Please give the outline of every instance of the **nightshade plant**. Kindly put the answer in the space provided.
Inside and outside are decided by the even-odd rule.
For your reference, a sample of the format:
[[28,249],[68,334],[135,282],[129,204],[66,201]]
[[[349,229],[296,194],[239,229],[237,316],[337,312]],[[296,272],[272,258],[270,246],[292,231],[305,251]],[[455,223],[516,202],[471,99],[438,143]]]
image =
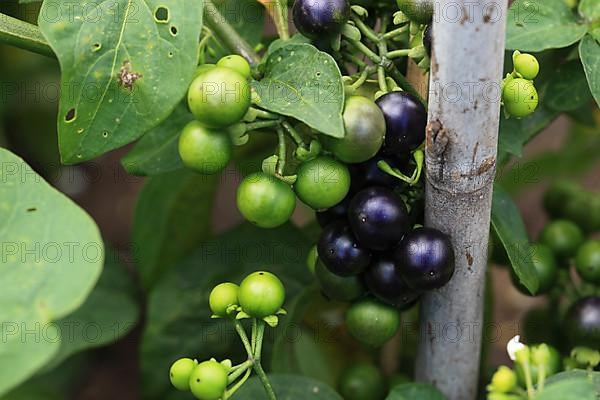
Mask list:
[[[435,65],[435,8],[429,0],[105,0],[21,0],[22,5],[1,5],[2,12],[27,18],[26,11],[36,11],[37,25],[0,13],[0,41],[57,60],[60,67],[60,99],[56,121],[57,135],[48,135],[27,112],[23,137],[0,140],[25,153],[38,172],[6,148],[0,149],[0,229],[2,244],[0,275],[7,281],[0,297],[0,399],[67,398],[68,384],[80,369],[78,353],[116,341],[131,331],[146,305],[140,349],[141,398],[174,400],[190,394],[201,400],[276,398],[339,400],[355,400],[444,399],[433,385],[410,382],[416,344],[398,336],[402,319],[416,323],[415,307],[424,293],[438,290],[454,278],[458,256],[446,231],[424,226],[425,146],[427,119],[426,75]],[[547,331],[561,337],[533,339],[538,332],[522,332],[532,346],[520,348],[514,368],[502,367],[491,378],[487,395],[490,400],[541,399],[595,398],[598,380],[600,246],[593,235],[600,229],[600,197],[568,182],[553,185],[543,202],[552,219],[533,245],[511,196],[523,188],[531,175],[555,181],[560,174],[580,174],[597,160],[600,92],[600,11],[597,0],[515,0],[509,9],[505,77],[499,90],[503,111],[498,142],[497,175],[492,205],[493,260],[510,266],[513,283],[523,293],[545,295],[557,310]],[[135,142],[120,162],[129,174],[148,177],[137,204],[131,245],[141,288],[123,270],[90,216],[45,181],[58,168],[45,168],[58,146],[61,165],[84,163]],[[559,116],[571,119],[575,127],[560,152],[538,156],[536,171],[511,161],[522,156],[523,146]],[[228,177],[228,168],[240,174],[234,201],[246,223],[222,235],[213,235],[210,223],[219,181]],[[302,227],[288,223],[300,203],[314,211],[316,222]],[[19,115],[18,103],[2,95],[0,109],[2,122]],[[12,62],[0,67],[8,83],[26,64],[9,52]],[[111,334],[89,342],[81,326],[90,321]],[[373,362],[380,351],[409,361],[382,368]],[[45,341],[20,336],[33,326],[44,326]],[[26,256],[23,249],[32,242],[45,252],[41,260]],[[262,35],[267,16],[274,24],[278,37]],[[58,244],[61,256],[48,257],[49,243]],[[334,324],[324,339],[310,335]],[[386,344],[401,340],[404,354]]]

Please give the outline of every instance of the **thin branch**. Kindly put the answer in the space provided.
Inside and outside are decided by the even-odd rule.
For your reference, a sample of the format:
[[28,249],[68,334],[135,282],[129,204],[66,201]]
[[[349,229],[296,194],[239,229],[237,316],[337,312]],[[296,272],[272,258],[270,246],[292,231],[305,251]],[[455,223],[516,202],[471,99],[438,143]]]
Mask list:
[[242,38],[219,11],[212,1],[213,0],[204,0],[204,14],[206,23],[210,28],[228,48],[245,58],[251,65],[255,65],[260,62],[260,58],[244,38]]

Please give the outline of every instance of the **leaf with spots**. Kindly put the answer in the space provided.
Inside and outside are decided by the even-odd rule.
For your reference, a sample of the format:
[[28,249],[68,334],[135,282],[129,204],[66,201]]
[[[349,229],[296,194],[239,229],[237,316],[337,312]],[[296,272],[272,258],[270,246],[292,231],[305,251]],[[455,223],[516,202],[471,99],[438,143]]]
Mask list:
[[58,124],[59,144],[62,161],[68,164],[88,160],[133,141],[160,123],[169,115],[184,96],[195,69],[198,55],[198,41],[202,24],[203,0],[106,0],[99,2],[92,0],[59,0],[43,3],[39,18],[39,27],[58,57],[62,72]]
[[61,347],[60,331],[54,322],[70,314],[82,305],[93,288],[102,270],[104,249],[98,229],[92,219],[69,199],[54,189],[38,175],[21,159],[4,149],[0,149],[0,223],[1,251],[0,274],[2,278],[2,287],[0,291],[0,330],[3,340],[0,350],[0,395],[30,377],[54,358]]
[[258,105],[267,110],[298,119],[323,134],[339,138],[344,136],[344,129],[342,115],[344,103],[344,91],[339,68],[332,57],[309,44],[290,44],[277,49],[269,54],[264,66],[264,75],[263,79],[252,84],[259,97]]
[[578,23],[575,15],[563,0],[516,0],[510,7],[507,17],[507,26],[506,49],[537,52],[547,49],[567,47],[581,39],[587,31],[587,26]]
[[[323,383],[312,379],[297,375],[283,375],[274,374],[269,377],[278,400],[296,400],[300,399],[321,400],[342,400],[342,398],[335,390]],[[266,398],[265,390],[259,379],[255,377],[246,383],[232,398],[232,400],[252,400]]]

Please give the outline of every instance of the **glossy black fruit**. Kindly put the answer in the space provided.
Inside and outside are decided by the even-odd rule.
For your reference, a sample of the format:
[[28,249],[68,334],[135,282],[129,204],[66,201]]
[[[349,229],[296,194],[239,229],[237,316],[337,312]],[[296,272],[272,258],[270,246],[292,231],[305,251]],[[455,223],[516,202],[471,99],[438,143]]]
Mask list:
[[392,155],[400,153],[407,153],[417,148],[425,140],[425,132],[427,121],[427,113],[424,107],[417,98],[410,94],[405,92],[394,91],[386,94],[380,97],[376,100],[376,104],[382,109],[386,122],[386,134],[383,147],[383,153]]
[[591,296],[580,299],[571,306],[567,312],[563,326],[566,331],[569,342],[573,347],[578,346],[584,346],[596,349],[600,347],[600,296]]
[[420,295],[420,292],[411,289],[406,283],[401,275],[400,271],[394,262],[391,256],[378,256],[370,265],[365,274],[365,280],[368,290],[379,299],[384,302],[402,309],[410,307]]
[[350,6],[347,0],[296,0],[292,11],[294,24],[298,30],[305,36],[312,38],[334,34],[340,31],[349,18],[350,12]]
[[407,208],[402,199],[391,190],[383,187],[369,187],[358,192],[351,201],[348,213],[350,227],[361,245],[374,250],[384,251],[393,247],[400,241],[409,228],[409,220]]
[[426,28],[423,34],[423,44],[429,57],[431,57],[432,36],[432,26],[431,24],[426,27]]
[[347,221],[347,213],[351,197],[349,194],[347,197],[343,199],[340,203],[332,207],[322,211],[318,211],[315,213],[317,221],[321,227],[325,227],[332,223],[336,221],[342,220]]
[[446,284],[452,276],[455,268],[454,261],[454,253],[449,237],[445,234],[433,228],[418,228],[408,233],[395,251],[394,256],[394,260],[401,270],[402,275],[409,286],[415,289],[424,291],[439,288]]
[[371,253],[368,249],[361,247],[352,233],[349,227],[345,221],[338,221],[329,225],[322,231],[317,244],[319,258],[330,271],[340,276],[345,277],[359,274],[368,266],[371,260]]

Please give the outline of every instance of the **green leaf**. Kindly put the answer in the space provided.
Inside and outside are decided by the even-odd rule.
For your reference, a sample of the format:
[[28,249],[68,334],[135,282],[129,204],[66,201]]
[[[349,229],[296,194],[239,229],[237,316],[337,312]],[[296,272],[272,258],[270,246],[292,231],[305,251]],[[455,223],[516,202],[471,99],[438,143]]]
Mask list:
[[264,66],[264,78],[260,81],[252,83],[259,97],[258,105],[267,110],[298,119],[313,128],[327,135],[340,138],[344,136],[344,129],[342,115],[344,100],[344,91],[340,71],[335,61],[329,54],[320,51],[310,44],[290,44],[279,48],[269,55]]
[[[223,319],[211,320],[208,305],[209,293],[216,284],[227,281],[239,283],[247,274],[259,270],[266,270],[276,274],[284,283],[286,290],[286,298],[291,299],[303,288],[310,278],[306,272],[305,259],[311,244],[302,232],[290,225],[274,229],[260,229],[247,223],[200,246],[192,254],[163,277],[150,294],[146,328],[143,335],[141,350],[141,369],[143,398],[163,398],[173,390],[165,373],[173,361],[181,356],[194,357],[201,360],[213,357],[219,360],[224,358],[243,359],[245,352],[230,322]],[[267,342],[264,360],[270,359],[269,346]],[[277,334],[281,327],[274,330],[269,329],[269,338]]]
[[554,76],[550,81],[545,91],[545,95],[543,99],[544,104],[549,108],[556,111],[571,111],[583,106],[591,100],[591,95],[583,68],[579,60],[572,60],[558,67],[555,71]]
[[511,119],[501,118],[500,122],[499,139],[498,148],[500,164],[511,154],[520,157],[522,154],[522,150],[524,145],[553,121],[561,114],[558,111],[550,110],[540,104],[532,115],[522,119],[510,118]]
[[[99,2],[92,0],[59,0],[43,3],[38,22],[41,30],[58,57],[62,70],[60,103],[58,119],[59,142],[62,162],[75,163],[85,161],[133,141],[164,120],[184,96],[197,64],[199,35],[202,25],[203,0],[110,0]],[[129,86],[121,84],[121,76],[127,72],[138,74],[139,78]]]
[[3,342],[0,348],[0,395],[32,375],[50,361],[57,353],[61,346],[60,332],[54,322],[70,314],[82,305],[94,286],[102,270],[104,251],[100,234],[93,220],[73,202],[50,186],[21,159],[5,149],[0,149],[0,234],[2,238],[2,259],[0,263],[0,275],[4,281],[0,293],[0,319]]
[[585,377],[578,378],[572,377],[573,378],[564,379],[547,385],[542,392],[537,395],[534,399],[537,400],[597,400],[596,392],[593,384]]
[[591,22],[600,19],[600,3],[596,0],[581,0],[579,4],[579,13],[586,18]]
[[139,311],[135,295],[136,289],[131,276],[120,262],[116,253],[107,251],[103,272],[97,284],[83,305],[73,313],[57,322],[61,332],[62,341],[58,352],[53,358],[51,364],[44,369],[48,370],[56,366],[73,354],[91,348],[103,346],[113,342],[128,334],[137,322]]
[[149,131],[139,140],[135,146],[121,161],[123,166],[127,172],[134,175],[148,176],[174,171],[185,167],[178,153],[178,142],[179,136],[184,126],[193,119],[192,114],[186,109],[185,105],[180,104],[167,119],[157,126]]
[[406,383],[395,387],[386,398],[386,400],[411,400],[415,399],[422,400],[445,400],[445,397],[432,385],[424,383]]
[[497,235],[506,251],[512,266],[521,283],[534,295],[538,289],[539,283],[535,271],[527,233],[519,211],[509,195],[499,186],[496,185],[494,187],[491,217],[492,225]]
[[206,239],[210,236],[212,208],[220,175],[201,175],[184,169],[152,177],[147,181],[140,194],[136,208],[133,229],[133,251],[143,285],[147,289],[151,288],[161,276]]
[[516,0],[510,7],[507,18],[507,29],[506,48],[513,50],[530,51],[537,52],[552,48],[560,48],[568,46],[580,40],[587,30],[587,26],[578,24],[576,17],[563,0]]
[[585,370],[572,370],[570,371],[565,371],[554,375],[547,378],[546,383],[548,385],[552,385],[559,382],[567,380],[582,379],[582,378],[590,380],[594,386],[597,393],[600,393],[600,372],[596,371],[589,372]]
[[[343,400],[341,396],[334,390],[328,386],[312,379],[296,375],[269,375],[269,379],[273,387],[278,400]],[[246,383],[240,389],[232,398],[234,400],[256,400],[266,398],[265,390],[259,379],[255,377]]]
[[579,46],[579,52],[580,56],[591,92],[597,104],[600,105],[600,74],[598,73],[600,70],[600,37],[595,40],[591,35],[586,35],[581,42]]

